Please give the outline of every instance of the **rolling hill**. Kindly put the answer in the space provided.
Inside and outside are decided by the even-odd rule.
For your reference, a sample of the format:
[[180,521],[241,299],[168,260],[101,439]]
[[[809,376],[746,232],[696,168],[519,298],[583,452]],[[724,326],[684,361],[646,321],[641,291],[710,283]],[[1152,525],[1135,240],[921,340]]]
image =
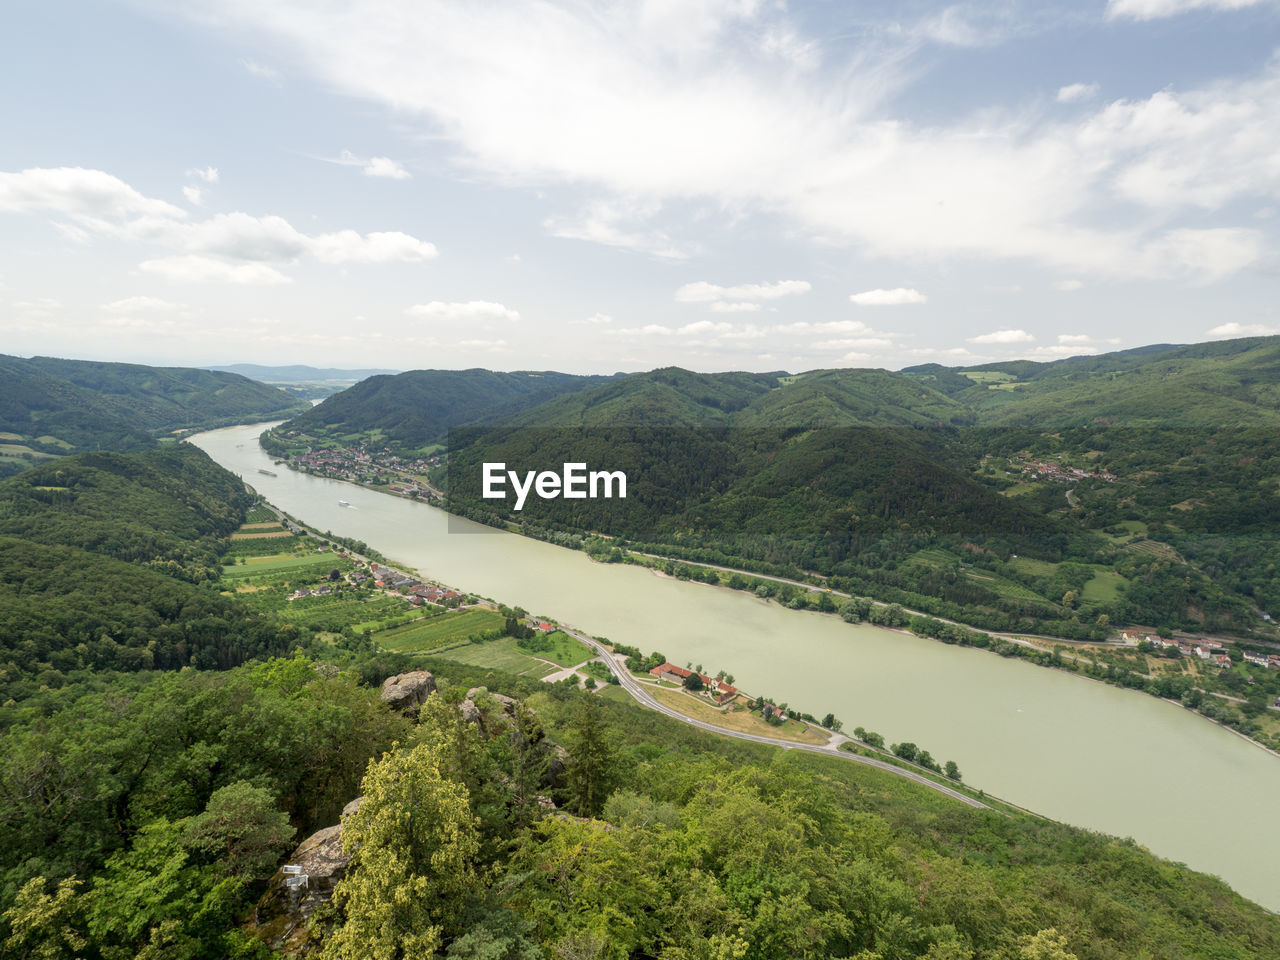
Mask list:
[[41,460],[86,450],[143,448],[161,436],[248,421],[289,416],[307,407],[276,389],[235,374],[213,372],[192,368],[174,368],[38,357],[27,359],[0,355],[0,475],[13,472]]
[[[878,370],[701,374],[675,367],[603,379],[541,373],[539,390],[530,374],[426,371],[367,381],[285,425],[299,444],[441,442],[449,435],[449,470],[431,474],[449,492],[451,509],[490,523],[518,522],[530,534],[556,537],[597,532],[628,539],[658,554],[794,575],[814,572],[845,588],[990,628],[1047,632],[1080,638],[1105,635],[1109,622],[1240,633],[1269,629],[1260,614],[1280,608],[1280,549],[1261,533],[1279,519],[1280,337],[1160,346],[1047,362],[1019,361],[955,368],[929,365],[893,372]],[[568,461],[628,473],[627,500],[531,500],[517,516],[511,505],[480,496],[480,464],[501,461],[519,470],[555,470]]]

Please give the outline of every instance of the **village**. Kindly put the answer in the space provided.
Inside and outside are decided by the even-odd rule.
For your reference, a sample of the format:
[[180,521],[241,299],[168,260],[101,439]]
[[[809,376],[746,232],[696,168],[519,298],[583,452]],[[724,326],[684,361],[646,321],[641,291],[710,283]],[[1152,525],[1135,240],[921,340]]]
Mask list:
[[[401,457],[384,448],[374,451],[364,446],[311,448],[287,461],[293,468],[327,478],[387,487],[389,492],[429,501],[438,500],[438,494],[425,481],[423,475],[442,461],[440,455],[412,458]],[[283,435],[290,439],[299,439],[295,430]]]
[[1100,479],[1110,483],[1116,482],[1118,477],[1106,471],[1091,471],[1081,468],[1045,460],[1032,460],[1022,465],[1022,472],[1046,479],[1074,482],[1086,479]]

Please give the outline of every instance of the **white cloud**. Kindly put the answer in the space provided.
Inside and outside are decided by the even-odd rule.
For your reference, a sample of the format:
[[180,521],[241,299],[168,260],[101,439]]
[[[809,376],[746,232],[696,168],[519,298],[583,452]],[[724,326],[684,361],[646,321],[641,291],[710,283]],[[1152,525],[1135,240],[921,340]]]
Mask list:
[[488,320],[515,321],[519,319],[519,313],[499,303],[484,301],[450,302],[433,301],[412,306],[405,310],[409,315],[435,321],[455,323],[469,323]]
[[0,172],[0,211],[13,212],[49,211],[86,219],[118,219],[137,216],[179,218],[186,217],[186,211],[164,201],[148,198],[117,178],[99,170],[63,167],[59,168],[34,168],[15,173]]
[[182,187],[183,194],[187,201],[193,205],[197,206],[201,205],[203,201],[202,190],[197,187],[187,185]]
[[366,176],[402,180],[411,178],[411,174],[399,163],[387,157],[372,157],[364,167],[362,172]]
[[1149,20],[1169,17],[1199,9],[1205,9],[1229,11],[1250,7],[1264,0],[1108,0],[1107,17],[1112,19],[1124,17],[1140,20]]
[[1280,334],[1280,327],[1271,326],[1258,323],[1244,324],[1232,321],[1215,327],[1205,332],[1210,336],[1226,338],[1266,336]]
[[922,304],[927,302],[927,296],[914,289],[902,288],[893,289],[874,289],[850,295],[849,300],[858,306],[887,306],[913,304]]
[[[1001,13],[985,17],[978,3],[947,6],[922,27],[859,46],[840,70],[818,70],[751,37],[790,37],[789,50],[821,44],[824,39],[782,3],[744,2],[478,5],[461,0],[398,0],[328,6],[320,17],[309,0],[212,0],[189,7],[192,16],[279,42],[287,54],[340,92],[392,107],[450,145],[469,178],[541,190],[564,186],[601,198],[577,214],[551,214],[544,222],[554,234],[675,259],[688,254],[672,210],[718,211],[726,219],[765,214],[793,231],[881,257],[1028,260],[1076,275],[1215,280],[1257,262],[1263,250],[1261,234],[1231,226],[1236,200],[1255,205],[1280,197],[1280,124],[1280,63],[1273,62],[1252,79],[1217,81],[1098,108],[1083,118],[1020,103],[920,122],[900,113],[901,92],[922,73],[911,57],[926,34],[942,42],[972,45],[1011,35],[1027,5],[1000,4]],[[1246,0],[1113,0],[1111,16],[1156,16],[1197,5],[1241,6]],[[1220,228],[1192,231],[1175,216],[1222,213]],[[1176,255],[1194,247],[1210,257]]]
[[[281,282],[266,278],[284,276],[274,271],[241,271],[233,274],[212,265],[207,254],[243,261],[293,262],[306,255],[325,263],[421,262],[438,256],[434,245],[398,231],[363,234],[350,230],[314,235],[303,234],[280,216],[255,217],[241,212],[219,214],[202,221],[189,222],[186,210],[146,197],[110,174],[81,168],[31,169],[18,174],[0,173],[0,211],[47,211],[68,215],[75,222],[54,224],[76,242],[85,242],[93,235],[157,244],[196,256],[167,258],[150,262],[163,264],[150,269],[211,279],[220,274],[237,283]],[[195,172],[208,183],[218,179],[214,168]]]
[[676,332],[675,328],[657,324],[648,324],[641,327],[631,328],[622,328],[606,331],[606,333],[621,336],[673,336]]
[[784,280],[771,283],[751,283],[728,287],[721,286],[704,281],[699,281],[683,285],[675,291],[674,299],[678,302],[695,303],[731,300],[773,300],[788,296],[808,293],[812,288],[808,281]]
[[1056,101],[1060,103],[1073,103],[1092,99],[1099,92],[1099,85],[1095,83],[1074,83],[1059,88],[1056,95]]
[[458,342],[457,346],[472,349],[479,349],[488,350],[494,352],[502,352],[508,350],[508,345],[506,340],[502,339],[486,340],[488,339],[466,339]]
[[1093,341],[1089,335],[1079,335],[1061,334],[1057,337],[1059,344],[1069,345],[1067,344],[1087,344]]
[[837,339],[818,343],[814,346],[826,349],[845,349],[856,348],[864,350],[881,350],[888,349],[894,346],[893,340],[883,337],[863,337],[856,338]]
[[309,238],[308,251],[322,262],[331,263],[357,262],[364,263],[376,263],[397,261],[408,262],[418,262],[436,258],[438,251],[434,245],[400,232],[378,232],[362,235],[350,230],[324,234]]
[[598,326],[612,324],[615,319],[610,315],[598,312],[589,317],[579,320],[572,320],[568,322],[572,325],[583,325]]
[[188,176],[194,176],[208,183],[215,183],[219,181],[219,172],[217,168],[210,166],[200,169],[195,169],[187,171]]
[[274,84],[279,85],[280,75],[276,69],[259,63],[249,59],[241,59],[241,64],[247,72],[254,76]]
[[161,258],[144,261],[138,266],[141,271],[159,276],[170,281],[195,283],[220,282],[241,285],[272,285],[292,282],[289,277],[262,263],[250,263],[234,264],[205,256],[188,255]]
[[969,342],[977,344],[1010,344],[1031,342],[1035,340],[1034,336],[1021,329],[1003,329],[971,338],[968,338]]
[[715,312],[727,313],[746,312],[757,312],[761,310],[761,304],[750,302],[738,302],[716,301],[711,303],[709,309]]
[[402,180],[411,178],[411,174],[398,162],[388,157],[373,157],[367,159],[360,157],[348,150],[343,150],[337,158],[327,161],[344,166],[360,166],[365,176]]
[[134,296],[101,305],[102,310],[115,314],[124,314],[142,311],[150,312],[157,311],[167,311],[182,309],[182,305],[173,303],[162,299],[148,296]]
[[703,320],[688,324],[678,329],[677,333],[682,336],[701,336],[723,334],[729,333],[734,329],[732,324],[724,322],[719,323],[707,320]]
[[1077,291],[1083,287],[1082,281],[1075,279],[1066,279],[1049,284],[1050,288],[1055,291],[1062,292],[1073,292]]
[[639,203],[633,200],[597,201],[589,204],[574,217],[548,217],[542,225],[551,235],[559,238],[581,240],[643,253],[669,260],[687,259],[689,252],[680,248],[662,231],[653,229],[643,230],[628,229],[628,225],[645,222],[655,216],[660,209],[659,205]]

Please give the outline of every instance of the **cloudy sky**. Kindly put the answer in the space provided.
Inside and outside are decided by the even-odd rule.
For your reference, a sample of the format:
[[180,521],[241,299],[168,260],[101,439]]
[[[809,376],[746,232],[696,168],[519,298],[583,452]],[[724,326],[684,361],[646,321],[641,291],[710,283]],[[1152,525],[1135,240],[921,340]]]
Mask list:
[[1280,4],[1266,0],[1082,0],[1068,4],[722,0],[270,0],[9,0],[0,41],[0,352],[197,365],[238,361],[408,368],[477,366],[607,372],[676,364],[703,370],[964,364],[1017,357],[1044,359],[1142,345],[1280,332]]

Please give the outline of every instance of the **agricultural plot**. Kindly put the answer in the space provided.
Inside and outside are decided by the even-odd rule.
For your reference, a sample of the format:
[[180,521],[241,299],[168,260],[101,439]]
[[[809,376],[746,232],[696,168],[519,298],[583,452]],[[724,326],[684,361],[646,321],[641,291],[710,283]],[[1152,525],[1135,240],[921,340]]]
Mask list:
[[373,638],[380,646],[391,651],[414,654],[431,652],[453,644],[462,643],[475,638],[501,633],[504,627],[505,620],[498,612],[484,608],[467,609],[435,615],[426,620],[411,623],[373,634]]
[[441,658],[471,665],[539,679],[559,670],[556,666],[540,660],[516,647],[514,638],[505,637],[501,639],[481,644],[466,644],[435,654]]
[[320,553],[256,556],[245,556],[245,562],[223,567],[223,577],[227,580],[234,580],[272,575],[287,572],[300,576],[309,572],[326,573],[336,566],[342,567],[343,561],[332,554]]

